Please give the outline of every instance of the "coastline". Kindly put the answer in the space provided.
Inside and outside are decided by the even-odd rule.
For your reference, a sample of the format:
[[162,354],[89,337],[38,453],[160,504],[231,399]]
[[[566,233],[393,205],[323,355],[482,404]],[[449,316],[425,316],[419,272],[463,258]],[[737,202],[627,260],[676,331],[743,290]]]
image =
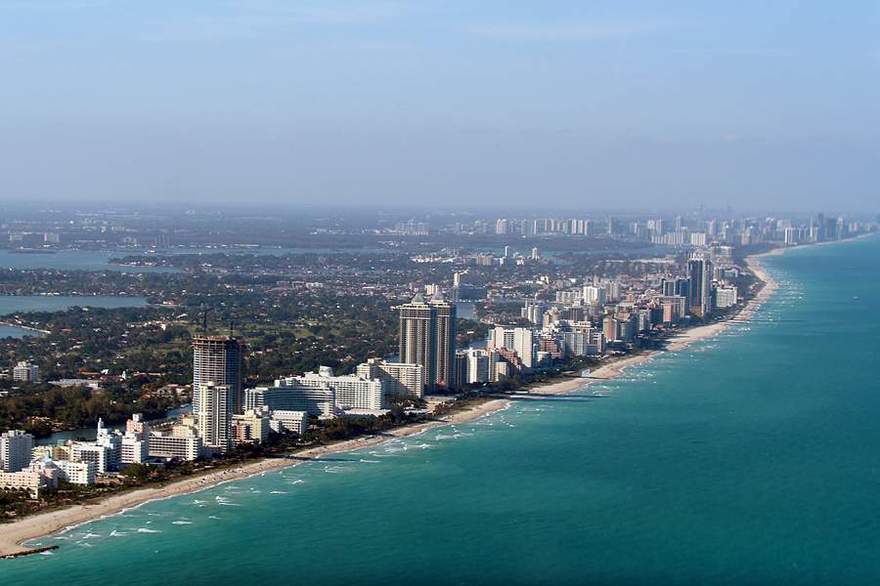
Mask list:
[[783,254],[786,248],[778,248],[767,252],[748,256],[744,259],[747,268],[762,284],[758,293],[733,315],[719,322],[694,327],[686,330],[671,338],[667,347],[662,350],[650,351],[611,362],[598,368],[587,378],[573,378],[530,388],[529,392],[541,393],[539,395],[557,395],[571,392],[600,380],[608,380],[618,377],[628,368],[648,362],[657,354],[668,352],[677,352],[700,340],[711,338],[729,328],[731,324],[747,322],[768,298],[772,296],[778,287],[777,281],[769,274],[761,263],[760,258],[767,256]]
[[142,488],[112,496],[98,503],[75,505],[61,509],[28,516],[8,524],[0,525],[0,558],[19,556],[40,551],[22,544],[29,541],[67,531],[81,525],[134,508],[150,502],[206,490],[223,483],[241,479],[274,470],[291,467],[337,453],[373,446],[395,438],[409,437],[436,427],[471,421],[506,408],[511,402],[506,399],[491,399],[465,410],[454,412],[443,418],[394,429],[380,435],[366,436],[297,452],[288,457],[263,459],[234,468],[225,469],[176,481],[163,486]]
[[716,336],[732,324],[748,321],[779,285],[764,268],[759,258],[770,255],[783,254],[787,248],[777,248],[765,253],[748,256],[745,260],[746,267],[763,283],[758,293],[736,313],[723,321],[691,328],[672,338],[667,348],[659,351],[651,351],[613,361],[598,368],[587,378],[577,377],[530,387],[527,393],[503,398],[494,398],[438,419],[395,429],[383,434],[352,439],[329,445],[310,448],[287,457],[258,460],[235,468],[226,469],[176,481],[161,487],[142,488],[110,497],[97,503],[77,505],[53,511],[32,515],[2,526],[0,533],[0,557],[27,555],[38,550],[22,545],[29,541],[67,531],[77,526],[131,509],[150,502],[206,490],[220,484],[283,468],[290,467],[329,455],[376,445],[391,439],[412,436],[436,427],[471,421],[507,408],[513,401],[569,393],[598,381],[619,377],[626,369],[649,361],[658,353],[680,351],[694,342]]

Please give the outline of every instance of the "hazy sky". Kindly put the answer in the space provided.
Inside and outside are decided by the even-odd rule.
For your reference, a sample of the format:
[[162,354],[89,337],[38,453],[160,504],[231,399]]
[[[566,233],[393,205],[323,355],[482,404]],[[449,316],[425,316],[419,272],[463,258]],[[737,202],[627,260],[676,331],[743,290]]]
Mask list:
[[398,204],[523,205],[553,203],[554,207],[714,206],[831,209],[880,208],[880,4],[873,2],[552,1],[434,0],[144,2],[5,0],[0,5],[0,198],[223,200]]

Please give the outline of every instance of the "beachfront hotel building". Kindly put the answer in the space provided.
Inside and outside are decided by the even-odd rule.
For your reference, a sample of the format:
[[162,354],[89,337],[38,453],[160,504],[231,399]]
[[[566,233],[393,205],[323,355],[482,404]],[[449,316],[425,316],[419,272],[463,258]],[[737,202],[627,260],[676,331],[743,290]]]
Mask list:
[[143,434],[126,432],[121,439],[120,465],[126,465],[136,463],[143,463],[147,461],[149,453],[148,437]]
[[235,444],[254,443],[263,443],[268,439],[270,428],[269,410],[265,408],[262,410],[247,410],[242,414],[236,414],[232,416],[232,439]]
[[329,388],[333,390],[336,409],[341,410],[361,409],[370,410],[381,410],[383,406],[385,390],[385,384],[381,378],[370,379],[355,375],[334,376],[331,368],[327,366],[320,366],[317,373],[307,373],[302,376],[292,377],[296,384],[302,387],[320,389]]
[[442,388],[455,388],[454,371],[454,363],[456,347],[456,322],[457,312],[456,305],[447,301],[438,294],[429,303],[435,309],[436,329],[436,339],[435,344],[436,362],[434,386]]
[[90,462],[76,462],[69,460],[51,460],[61,470],[60,479],[71,484],[86,486],[95,484],[96,478],[96,469],[94,464]]
[[425,302],[423,295],[419,292],[410,302],[399,307],[399,358],[402,363],[418,364],[423,366],[426,386],[432,389],[436,379],[435,348],[436,336],[436,314],[432,306]]
[[23,470],[15,472],[0,472],[0,491],[24,491],[28,492],[31,498],[35,499],[39,497],[41,490],[45,488],[47,483],[42,475],[38,472],[27,470]]
[[356,374],[363,379],[382,379],[385,383],[384,392],[388,395],[400,396],[423,397],[425,381],[423,365],[412,363],[387,362],[376,358],[370,358],[364,363],[360,364],[357,368]]
[[106,446],[100,446],[93,442],[74,442],[71,447],[71,460],[75,462],[82,462],[91,463],[94,467],[97,474],[105,474],[111,470],[111,449]]
[[290,377],[276,380],[274,386],[269,387],[265,386],[256,387],[245,391],[245,409],[261,410],[265,406],[273,412],[277,410],[296,411],[303,411],[315,416],[328,418],[336,415],[335,394],[332,388],[327,384],[316,386],[304,386],[299,383],[296,378]]
[[731,307],[736,305],[738,300],[737,291],[736,287],[730,286],[726,287],[718,287],[715,291],[715,306],[720,309]]
[[471,348],[468,351],[468,369],[467,367],[468,376],[467,380],[460,382],[470,384],[485,383],[490,381],[490,375],[489,352],[483,349]]
[[150,458],[177,459],[188,461],[194,461],[201,457],[203,449],[201,439],[194,428],[181,425],[175,425],[170,434],[162,433],[154,431],[150,433],[149,444],[149,454]]
[[242,403],[242,350],[241,345],[237,339],[229,336],[195,336],[193,340],[193,414],[198,415],[201,409],[200,398],[196,390],[201,386],[211,383],[218,386],[224,386],[229,389],[230,405],[233,413],[240,413]]
[[27,467],[31,461],[34,439],[32,435],[21,430],[9,430],[0,436],[0,471],[12,473],[17,472]]
[[277,432],[292,432],[301,435],[308,430],[308,414],[304,411],[276,410],[271,411],[270,427]]

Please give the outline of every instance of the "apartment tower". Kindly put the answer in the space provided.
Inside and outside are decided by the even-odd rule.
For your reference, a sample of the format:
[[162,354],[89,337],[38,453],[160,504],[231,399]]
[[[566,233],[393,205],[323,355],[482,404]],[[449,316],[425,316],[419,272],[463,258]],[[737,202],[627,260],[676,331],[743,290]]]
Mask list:
[[235,338],[228,336],[196,336],[193,340],[193,414],[198,415],[200,411],[200,397],[198,391],[200,387],[210,383],[227,388],[230,395],[230,407],[233,413],[240,413],[242,404],[242,350],[239,341]]

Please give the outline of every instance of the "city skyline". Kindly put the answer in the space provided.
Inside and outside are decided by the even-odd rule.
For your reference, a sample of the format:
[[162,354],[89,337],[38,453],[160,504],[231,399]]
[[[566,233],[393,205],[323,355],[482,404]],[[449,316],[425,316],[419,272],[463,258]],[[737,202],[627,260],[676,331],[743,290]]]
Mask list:
[[876,584],[880,577],[878,392],[880,252],[880,0],[744,0],[730,4],[695,0],[216,0],[208,2],[109,0],[0,1],[0,574],[5,585],[89,585],[119,577],[132,586],[229,582],[339,584]]

